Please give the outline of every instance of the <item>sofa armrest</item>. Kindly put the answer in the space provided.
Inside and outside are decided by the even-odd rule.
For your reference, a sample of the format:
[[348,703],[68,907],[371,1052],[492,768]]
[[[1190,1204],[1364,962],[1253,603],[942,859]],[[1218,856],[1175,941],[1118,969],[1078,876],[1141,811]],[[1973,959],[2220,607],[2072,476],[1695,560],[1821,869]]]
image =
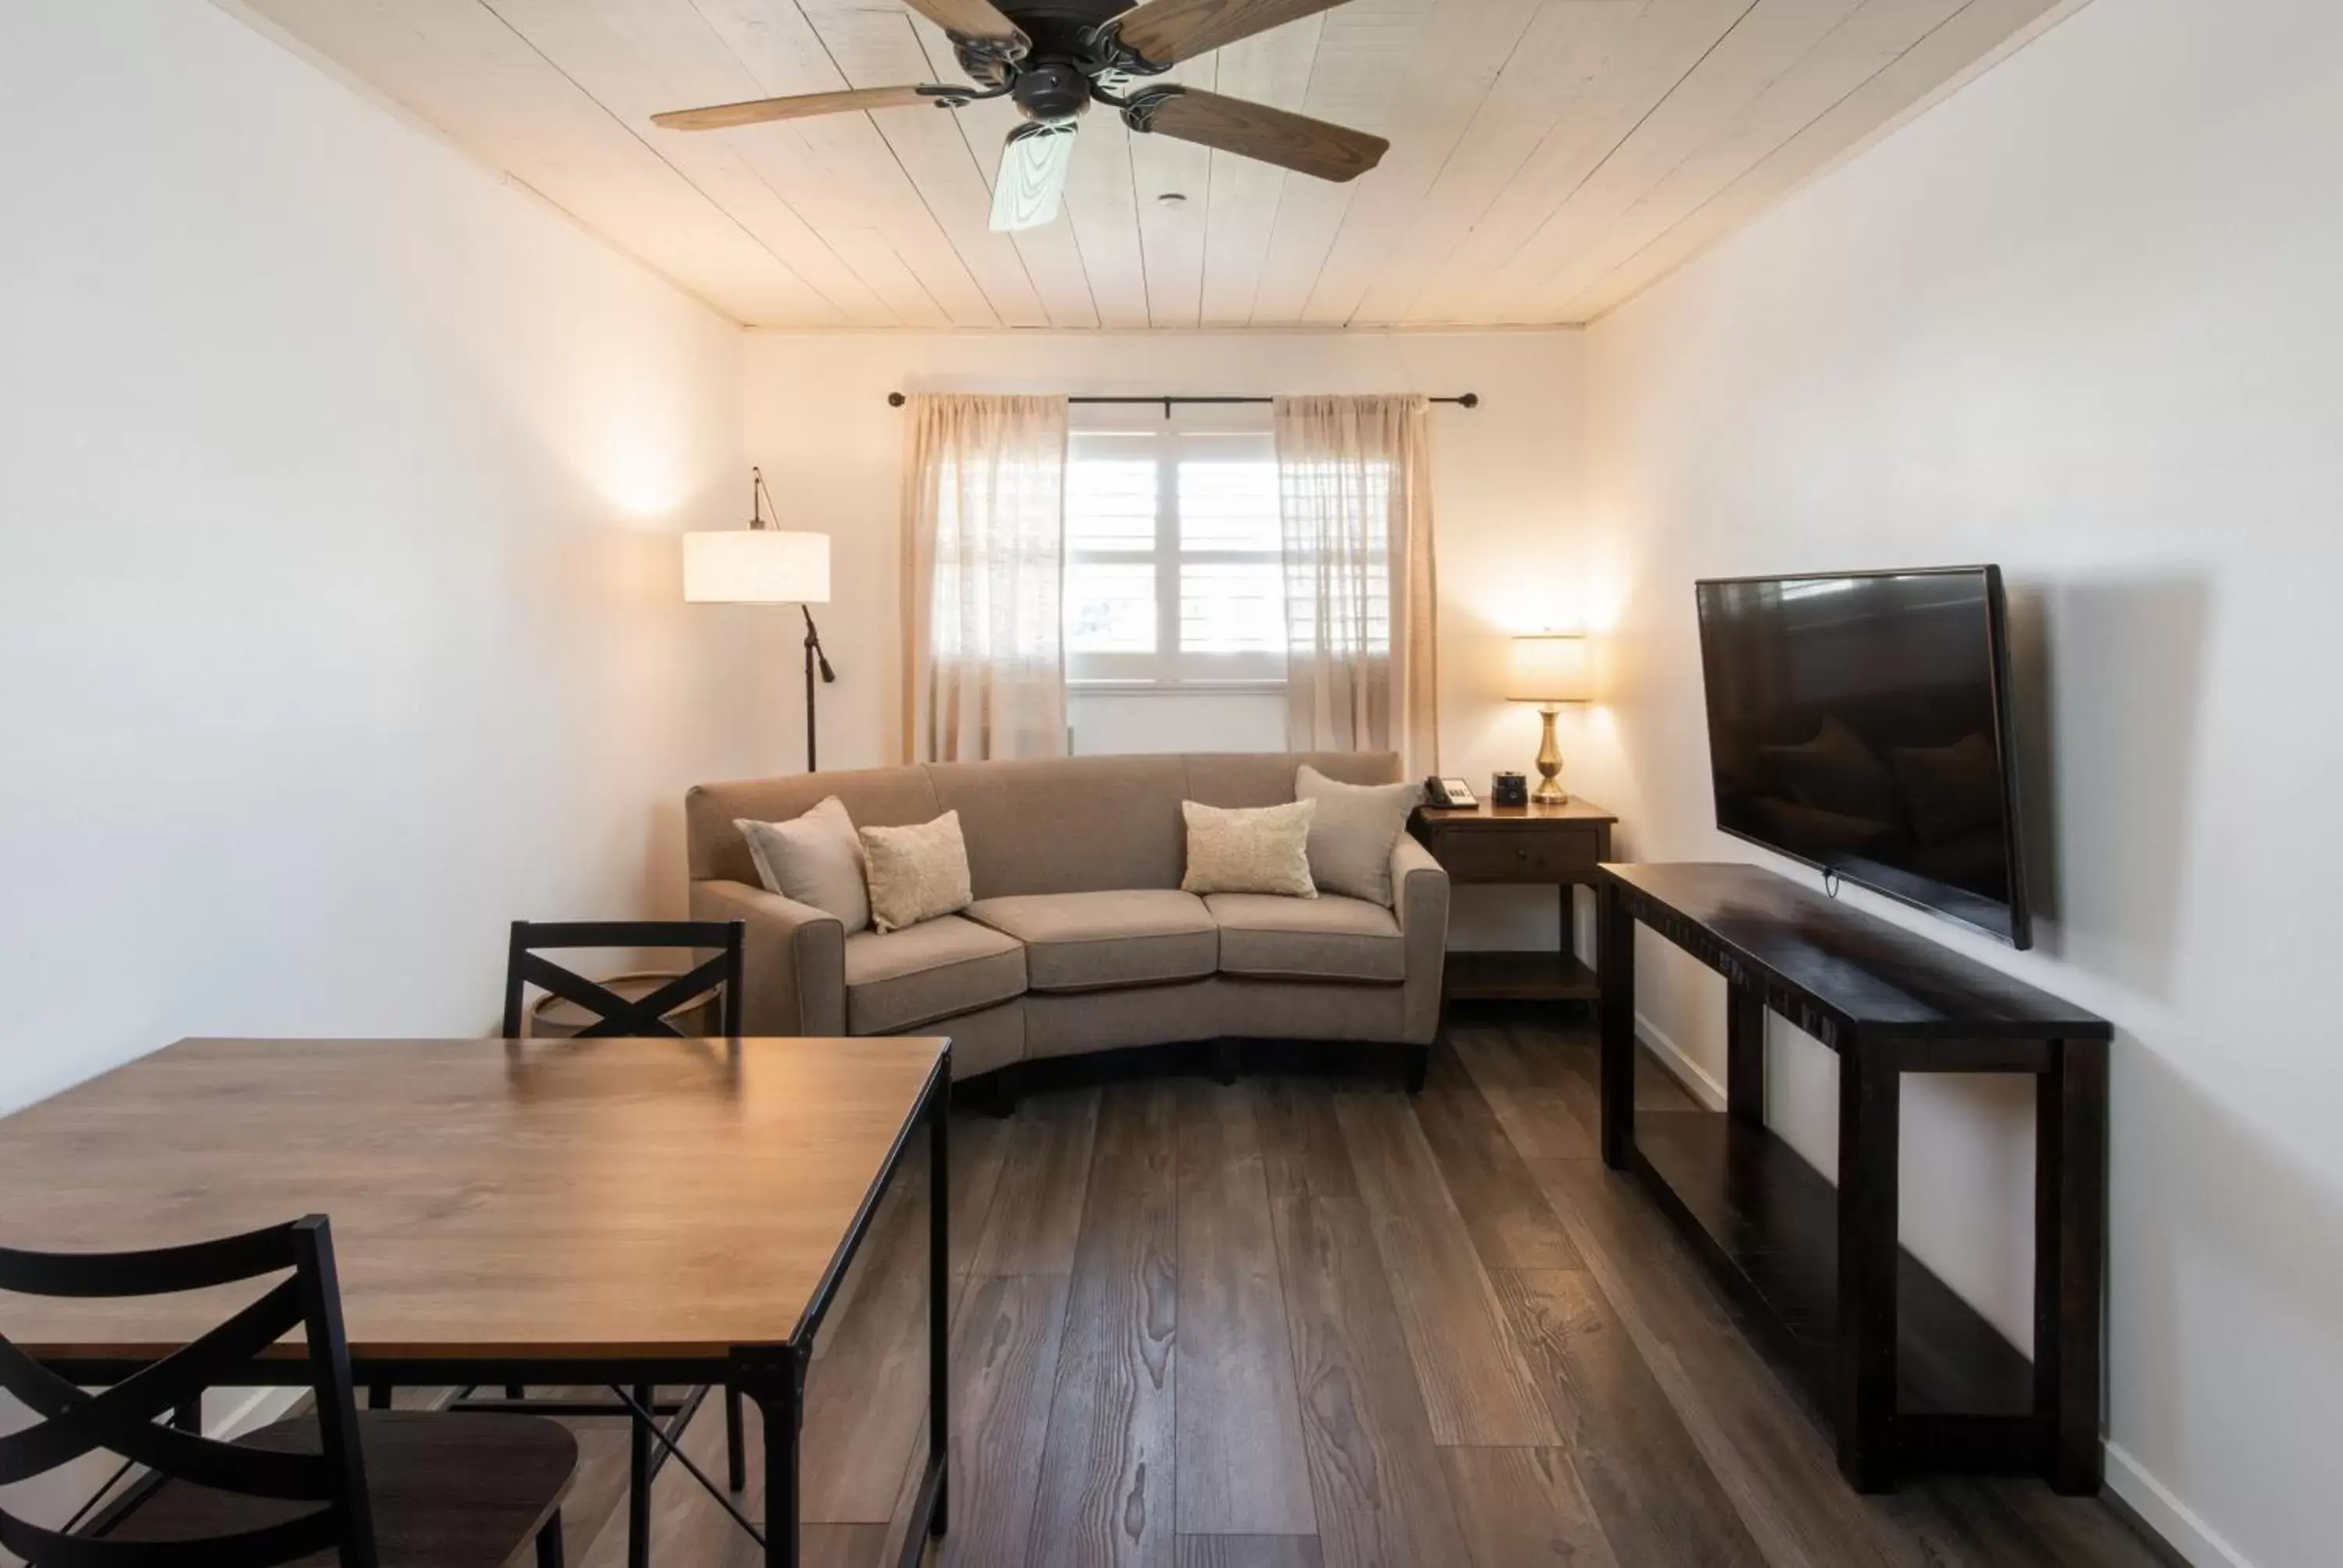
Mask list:
[[842,923],[835,915],[740,882],[717,879],[692,882],[689,903],[694,920],[746,921],[744,1034],[752,1037],[837,1037],[846,1034]]
[[1410,1044],[1429,1045],[1434,1040],[1439,1028],[1452,889],[1449,875],[1423,844],[1404,832],[1394,846],[1391,862],[1395,916],[1403,936],[1405,975],[1405,1039]]

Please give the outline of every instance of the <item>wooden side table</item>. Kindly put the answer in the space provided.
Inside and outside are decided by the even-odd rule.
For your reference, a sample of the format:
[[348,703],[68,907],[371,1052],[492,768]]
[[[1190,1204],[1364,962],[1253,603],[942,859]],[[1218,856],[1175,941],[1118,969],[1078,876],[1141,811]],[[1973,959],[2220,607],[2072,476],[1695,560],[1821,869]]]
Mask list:
[[1447,955],[1443,996],[1450,1000],[1597,1000],[1601,992],[1595,969],[1579,959],[1574,950],[1573,889],[1597,886],[1596,867],[1610,858],[1614,815],[1588,801],[1576,799],[1561,805],[1495,806],[1486,801],[1469,809],[1418,808],[1410,828],[1458,885],[1550,885],[1557,887],[1561,920],[1559,948],[1554,951],[1453,951]]

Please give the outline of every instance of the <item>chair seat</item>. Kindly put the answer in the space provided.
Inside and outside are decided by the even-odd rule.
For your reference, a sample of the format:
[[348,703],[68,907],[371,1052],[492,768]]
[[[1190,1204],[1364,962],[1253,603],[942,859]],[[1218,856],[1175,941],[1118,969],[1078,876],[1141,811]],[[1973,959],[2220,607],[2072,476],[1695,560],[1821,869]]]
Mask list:
[[859,932],[845,939],[843,959],[848,1032],[855,1037],[897,1033],[1013,999],[1026,990],[1025,950],[1012,938],[960,916],[946,916],[890,933]]
[[1313,900],[1252,894],[1212,894],[1204,900],[1220,927],[1222,972],[1244,978],[1393,984],[1405,980],[1404,940],[1393,913],[1374,903],[1326,894]]
[[[550,1520],[573,1480],[578,1462],[577,1442],[567,1429],[549,1420],[528,1416],[386,1411],[359,1412],[359,1430],[380,1568],[502,1568]],[[162,1486],[108,1534],[111,1540],[155,1542],[213,1536],[264,1527],[313,1511],[315,1505],[225,1493],[175,1481]],[[316,1420],[304,1416],[266,1426],[239,1440],[240,1445],[278,1452],[318,1452]],[[339,1555],[331,1550],[299,1560],[298,1568],[332,1568]]]
[[997,897],[972,904],[967,913],[972,919],[1019,940],[1025,946],[1029,987],[1038,992],[1085,991],[1202,979],[1214,973],[1219,953],[1218,930],[1202,898],[1174,889]]

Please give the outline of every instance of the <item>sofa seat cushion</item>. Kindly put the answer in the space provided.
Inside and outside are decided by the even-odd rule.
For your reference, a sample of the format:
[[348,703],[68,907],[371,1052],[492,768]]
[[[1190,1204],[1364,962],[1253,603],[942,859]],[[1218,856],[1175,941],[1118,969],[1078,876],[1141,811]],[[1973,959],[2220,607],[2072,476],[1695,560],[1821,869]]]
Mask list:
[[1002,897],[978,901],[968,910],[968,916],[1024,944],[1029,988],[1038,993],[1096,990],[1202,979],[1214,973],[1219,959],[1219,928],[1202,899],[1167,889]]
[[1016,940],[961,916],[944,916],[892,932],[863,931],[845,938],[843,958],[848,1031],[858,1036],[896,1033],[1013,999],[1026,990],[1025,952]]
[[1309,900],[1248,894],[1214,894],[1204,900],[1220,928],[1222,973],[1252,978],[1398,984],[1405,980],[1404,942],[1393,911],[1363,900],[1332,894]]

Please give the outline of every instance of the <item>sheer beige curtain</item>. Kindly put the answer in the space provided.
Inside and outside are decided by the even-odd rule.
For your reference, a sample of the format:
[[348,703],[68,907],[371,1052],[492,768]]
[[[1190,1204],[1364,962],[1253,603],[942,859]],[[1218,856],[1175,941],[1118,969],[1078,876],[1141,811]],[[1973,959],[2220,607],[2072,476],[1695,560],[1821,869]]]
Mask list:
[[1295,750],[1396,750],[1411,772],[1437,771],[1436,580],[1430,488],[1429,409],[1423,396],[1280,398],[1274,410],[1288,628],[1288,743]]
[[1068,406],[1064,398],[992,396],[914,396],[910,402],[904,508],[903,597],[907,640],[902,720],[905,754],[912,760],[948,761],[1059,756],[1068,749],[1061,600]]

